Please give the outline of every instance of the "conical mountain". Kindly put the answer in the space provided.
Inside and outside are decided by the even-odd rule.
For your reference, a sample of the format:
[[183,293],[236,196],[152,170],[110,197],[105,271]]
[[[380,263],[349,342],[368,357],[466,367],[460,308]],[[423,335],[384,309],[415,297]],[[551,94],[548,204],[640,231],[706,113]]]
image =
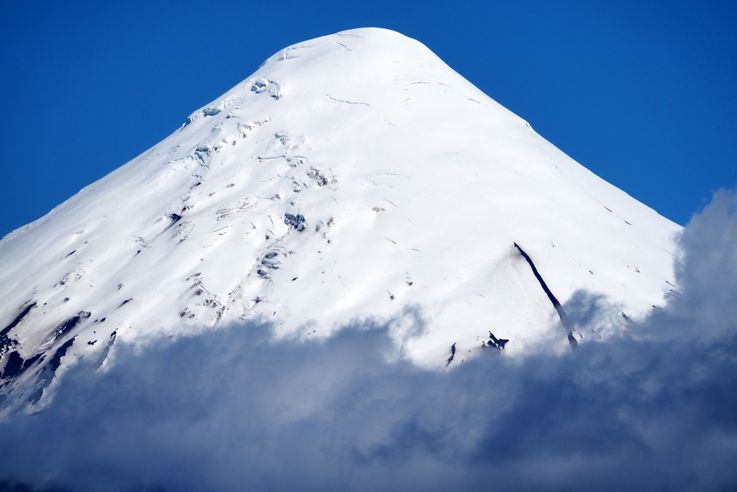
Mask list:
[[[9,234],[0,243],[0,365],[5,393],[38,399],[62,370],[81,356],[112,360],[117,340],[146,344],[160,336],[180,336],[236,322],[253,321],[272,323],[277,336],[323,337],[357,322],[389,323],[409,358],[424,366],[444,366],[452,343],[459,358],[473,355],[493,335],[509,340],[504,351],[512,356],[543,339],[567,344],[569,327],[562,329],[558,318],[577,291],[599,294],[620,305],[624,321],[644,315],[672,289],[673,238],[679,227],[581,166],[536,133],[531,126],[481,92],[420,43],[395,32],[381,29],[354,29],[290,46],[271,57],[250,77],[188,118],[183,126],[153,148],[83,190],[40,219]],[[574,331],[572,340],[588,336]]]

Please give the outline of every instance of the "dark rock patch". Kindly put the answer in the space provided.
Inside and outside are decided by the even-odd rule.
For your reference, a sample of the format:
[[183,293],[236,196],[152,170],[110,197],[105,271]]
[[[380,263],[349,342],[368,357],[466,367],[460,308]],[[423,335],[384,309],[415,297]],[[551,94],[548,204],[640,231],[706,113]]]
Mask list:
[[76,315],[71,317],[63,322],[54,330],[53,337],[55,339],[61,338],[78,326],[81,321],[90,317],[91,313],[86,311],[81,311]]
[[16,340],[10,338],[9,333],[12,329],[19,325],[32,309],[37,305],[35,301],[24,307],[18,315],[4,328],[0,332],[0,358],[6,353],[9,348],[13,347],[17,344]]
[[456,352],[456,342],[451,345],[450,351],[450,355],[448,359],[447,358],[446,367],[447,367],[453,362]]
[[24,360],[17,351],[12,351],[9,355],[4,369],[1,377],[4,379],[9,379],[17,377],[22,371]]
[[57,349],[52,357],[49,361],[48,367],[54,374],[61,364],[61,360],[64,356],[68,350],[73,344],[76,338],[71,338],[63,344]]
[[305,217],[301,214],[294,214],[286,213],[284,217],[284,222],[286,224],[299,232],[303,232],[305,229],[306,221]]
[[485,343],[482,342],[482,347],[491,347],[500,350],[506,349],[505,348],[510,339],[498,338],[489,330],[489,340]]

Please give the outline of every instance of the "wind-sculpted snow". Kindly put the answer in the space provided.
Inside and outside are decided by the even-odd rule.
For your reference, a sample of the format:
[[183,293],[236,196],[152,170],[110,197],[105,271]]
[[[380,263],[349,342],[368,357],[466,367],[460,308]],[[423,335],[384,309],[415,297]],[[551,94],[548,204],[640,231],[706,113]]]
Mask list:
[[[737,194],[720,192],[683,232],[677,278],[680,288],[663,307],[627,330],[583,339],[578,347],[557,355],[541,348],[523,358],[508,357],[504,351],[489,350],[461,364],[458,353],[449,369],[422,370],[408,360],[391,329],[376,323],[354,323],[330,338],[273,341],[268,324],[239,325],[190,337],[159,340],[144,350],[121,343],[108,371],[95,371],[95,366],[79,365],[65,379],[53,404],[35,416],[18,415],[0,425],[0,439],[6,452],[0,464],[0,476],[23,483],[83,490],[345,490],[731,490],[737,487],[737,393],[733,390],[737,374],[737,248]],[[580,291],[565,306],[569,321],[577,330],[589,325],[595,331],[621,316],[621,307],[599,296]]]
[[[620,328],[647,315],[673,288],[673,237],[681,228],[587,171],[534,132],[528,124],[490,99],[418,42],[384,29],[359,29],[300,43],[277,53],[240,84],[186,118],[181,128],[145,153],[85,189],[38,220],[10,234],[0,242],[0,371],[13,362],[0,383],[1,406],[44,406],[63,372],[77,360],[101,361],[121,343],[145,346],[166,337],[188,336],[229,325],[268,321],[276,337],[314,336],[325,339],[357,319],[402,324],[401,314],[414,307],[423,312],[424,335],[407,340],[405,351],[417,366],[442,368],[454,343],[456,365],[477,353],[490,332],[508,342],[504,353],[519,357],[554,335],[553,350],[567,350],[567,332],[556,327],[556,311],[515,245],[522,245],[558,301],[565,303],[579,290],[602,295],[621,305]],[[67,347],[56,371],[49,371],[62,347]],[[593,333],[572,333],[576,339]]]

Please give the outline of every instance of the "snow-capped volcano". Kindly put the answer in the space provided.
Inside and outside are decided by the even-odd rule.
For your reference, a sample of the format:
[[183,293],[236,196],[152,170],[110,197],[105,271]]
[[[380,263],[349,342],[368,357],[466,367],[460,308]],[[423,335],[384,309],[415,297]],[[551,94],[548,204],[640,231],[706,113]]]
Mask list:
[[563,344],[569,335],[557,325],[561,307],[578,289],[603,294],[620,305],[623,319],[636,319],[661,302],[672,285],[673,237],[679,227],[582,167],[533,131],[530,125],[483,94],[419,42],[384,29],[356,29],[293,45],[272,56],[250,77],[188,118],[182,127],[153,148],[83,190],[40,219],[7,235],[0,244],[0,347],[3,393],[36,402],[61,370],[79,357],[109,358],[118,339],[144,344],[158,336],[178,336],[241,320],[270,321],[278,336],[323,337],[360,319],[393,324],[408,357],[421,365],[443,367],[452,344],[460,357],[471,355],[493,334],[508,341],[506,352],[518,353],[553,330]]

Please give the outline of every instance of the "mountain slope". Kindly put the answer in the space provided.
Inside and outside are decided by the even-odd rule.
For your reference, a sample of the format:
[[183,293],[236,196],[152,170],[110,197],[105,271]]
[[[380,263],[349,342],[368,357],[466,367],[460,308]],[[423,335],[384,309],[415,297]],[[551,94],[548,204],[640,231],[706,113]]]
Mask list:
[[145,153],[85,189],[38,220],[9,234],[0,243],[0,345],[4,393],[37,401],[57,373],[80,356],[108,360],[116,339],[144,344],[161,335],[177,336],[240,320],[263,320],[273,323],[278,336],[324,336],[357,320],[391,322],[409,357],[425,366],[443,366],[454,342],[460,357],[479,348],[490,331],[509,340],[506,351],[519,353],[551,332],[564,344],[568,334],[555,325],[559,315],[553,301],[565,304],[578,289],[608,295],[629,319],[645,314],[672,287],[673,237],[679,227],[586,170],[534,132],[529,125],[464,80],[422,44],[389,30],[359,28],[287,47],[266,61],[252,76],[189,117],[182,128]]

